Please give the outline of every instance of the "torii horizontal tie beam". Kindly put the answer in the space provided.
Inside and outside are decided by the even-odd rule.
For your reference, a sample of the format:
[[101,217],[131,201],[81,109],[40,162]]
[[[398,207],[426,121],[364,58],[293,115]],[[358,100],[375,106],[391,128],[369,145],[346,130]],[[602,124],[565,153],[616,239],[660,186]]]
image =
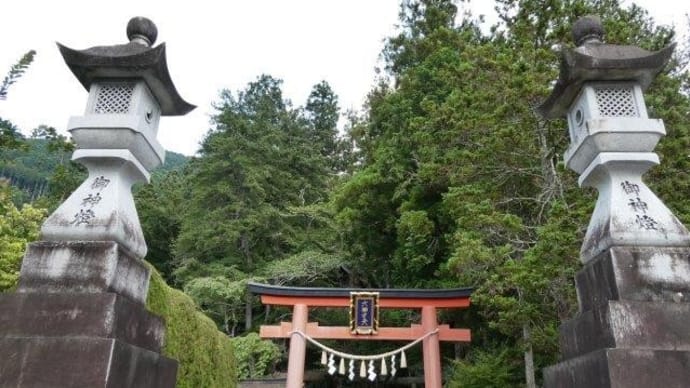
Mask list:
[[[362,340],[411,341],[417,339],[425,334],[422,325],[417,324],[413,324],[409,327],[379,327],[377,335],[361,335],[351,334],[349,327],[341,326],[334,326],[322,327],[316,322],[307,323],[305,334],[314,339]],[[440,341],[453,342],[471,342],[471,334],[469,329],[453,329],[446,325],[438,325],[438,337]],[[294,326],[289,322],[281,322],[280,325],[270,326],[262,325],[260,329],[260,338],[290,338]]]

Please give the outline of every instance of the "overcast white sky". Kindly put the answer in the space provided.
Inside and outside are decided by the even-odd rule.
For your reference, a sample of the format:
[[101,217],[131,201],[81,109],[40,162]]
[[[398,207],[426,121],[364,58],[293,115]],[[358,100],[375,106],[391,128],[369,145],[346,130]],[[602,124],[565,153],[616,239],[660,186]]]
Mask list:
[[[282,79],[284,95],[296,105],[303,105],[313,85],[324,79],[329,82],[338,95],[342,110],[360,108],[373,83],[383,39],[394,32],[400,0],[289,0],[161,1],[119,0],[115,1],[79,0],[50,1],[21,0],[1,2],[0,9],[3,31],[0,35],[0,78],[29,48],[38,51],[35,61],[22,79],[10,88],[8,99],[0,102],[0,117],[10,119],[26,133],[40,124],[48,124],[64,132],[69,116],[83,115],[87,93],[62,61],[54,42],[76,49],[126,42],[125,26],[131,16],[147,16],[156,23],[160,34],[156,43],[167,42],[168,67],[178,91],[187,101],[199,107],[184,117],[166,117],[161,120],[158,138],[166,149],[192,155],[208,129],[212,102],[217,100],[218,93],[223,87],[235,91],[243,88],[260,74],[266,73]],[[648,8],[659,23],[678,25],[685,29],[684,14],[690,12],[690,3],[686,0],[638,0],[638,4]],[[493,2],[488,0],[474,0],[470,3],[475,13],[492,14]]]

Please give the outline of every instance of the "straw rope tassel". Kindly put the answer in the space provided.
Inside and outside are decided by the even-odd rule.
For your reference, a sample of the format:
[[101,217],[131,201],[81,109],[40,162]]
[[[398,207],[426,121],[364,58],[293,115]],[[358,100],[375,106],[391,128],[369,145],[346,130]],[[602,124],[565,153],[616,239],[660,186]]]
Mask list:
[[360,372],[359,374],[361,378],[365,378],[367,376],[366,369],[365,361],[363,360],[362,359],[360,366]]
[[327,355],[326,351],[322,351],[321,358],[321,365],[326,365],[327,363]]
[[407,368],[407,364],[406,355],[404,351],[401,352],[400,367],[403,368]]
[[382,376],[386,376],[388,374],[387,371],[387,367],[385,359],[385,357],[381,359],[380,373]]
[[339,370],[339,374],[341,375],[345,375],[346,371],[345,366],[345,359],[343,358],[340,359]]

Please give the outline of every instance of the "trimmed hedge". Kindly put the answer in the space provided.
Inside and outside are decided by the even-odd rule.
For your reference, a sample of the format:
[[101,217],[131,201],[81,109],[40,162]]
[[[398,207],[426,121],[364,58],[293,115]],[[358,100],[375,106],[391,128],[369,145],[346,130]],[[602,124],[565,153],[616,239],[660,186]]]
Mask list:
[[151,277],[147,303],[147,308],[152,312],[163,317],[166,323],[166,342],[163,350],[163,354],[178,361],[179,365],[177,376],[177,388],[216,388],[237,388],[237,374],[235,357],[230,339],[218,330],[216,324],[209,318],[200,312],[191,298],[180,291],[169,287],[155,269],[149,265],[151,269]]

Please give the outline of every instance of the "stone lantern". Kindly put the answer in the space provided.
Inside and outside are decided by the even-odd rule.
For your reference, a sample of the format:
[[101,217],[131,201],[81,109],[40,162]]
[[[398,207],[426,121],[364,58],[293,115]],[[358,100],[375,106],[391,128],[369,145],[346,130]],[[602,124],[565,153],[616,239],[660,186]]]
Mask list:
[[637,47],[603,43],[603,28],[598,17],[589,16],[580,19],[573,25],[573,35],[577,48],[562,51],[560,76],[551,94],[537,110],[546,119],[567,118],[571,143],[565,154],[565,165],[580,175],[579,185],[597,188],[599,195],[581,250],[581,260],[585,265],[576,275],[579,310],[577,316],[560,327],[561,362],[544,370],[545,387],[690,387],[690,309],[690,237],[689,232],[642,180],[642,175],[660,161],[653,148],[666,132],[662,120],[649,118],[642,93],[669,61],[674,45],[653,53]]
[[673,45],[653,53],[634,46],[611,45],[602,43],[603,30],[597,18],[589,17],[579,20],[572,28],[578,47],[564,52],[560,77],[551,95],[539,109],[545,118],[567,117],[571,144],[564,157],[567,167],[580,174],[579,185],[598,188],[599,196],[582,248],[581,259],[585,263],[612,246],[635,245],[658,246],[690,246],[690,237],[687,230],[641,179],[643,174],[660,160],[653,151],[660,138],[666,134],[662,120],[649,118],[643,96],[643,92],[668,61],[673,51]]
[[173,84],[167,69],[164,43],[151,49],[158,33],[155,26],[149,19],[135,18],[128,23],[127,30],[130,43],[122,45],[98,47],[77,51],[58,44],[62,56],[76,77],[89,92],[85,115],[70,118],[68,128],[77,147],[72,159],[86,166],[90,177],[50,216],[41,229],[42,240],[52,241],[79,240],[116,241],[122,249],[139,258],[145,257],[146,247],[131,193],[131,185],[138,182],[148,182],[150,171],[164,162],[165,151],[156,139],[160,115],[183,115],[195,108],[180,97]]
[[161,355],[165,332],[164,320],[147,311],[145,305],[148,291],[150,271],[142,260],[147,250],[131,191],[133,183],[148,182],[151,170],[163,162],[165,151],[156,139],[160,115],[182,115],[195,108],[183,100],[176,91],[167,69],[164,44],[151,48],[157,36],[156,27],[150,20],[138,17],[129,21],[127,32],[130,42],[122,45],[95,47],[80,51],[58,45],[66,64],[89,93],[85,115],[70,118],[68,128],[77,147],[72,158],[88,168],[89,178],[43,223],[40,241],[29,244],[22,264],[17,293],[0,295],[0,347],[5,355],[0,360],[0,386],[34,387],[45,386],[76,387],[175,387],[177,362]]

